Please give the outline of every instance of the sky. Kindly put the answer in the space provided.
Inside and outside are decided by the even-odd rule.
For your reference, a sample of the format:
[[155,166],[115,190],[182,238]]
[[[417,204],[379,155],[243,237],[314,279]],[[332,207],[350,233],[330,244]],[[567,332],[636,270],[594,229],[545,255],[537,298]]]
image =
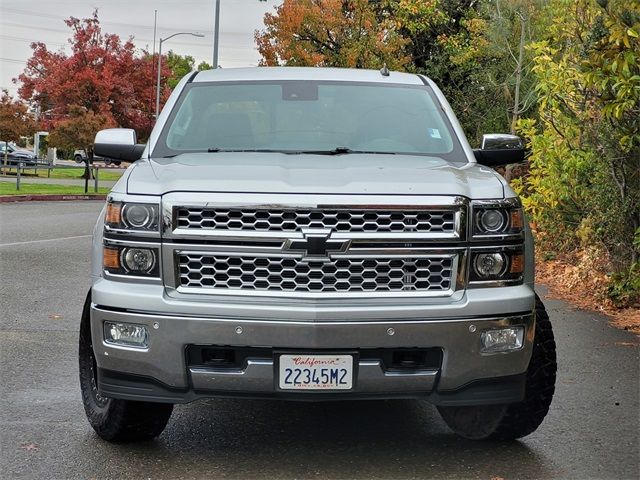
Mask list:
[[[68,17],[87,18],[97,7],[103,31],[120,35],[124,39],[133,36],[136,47],[153,50],[154,10],[158,10],[157,29],[157,38],[164,38],[176,32],[202,32],[206,37],[177,36],[163,43],[163,51],[172,50],[181,55],[192,55],[197,64],[204,60],[211,64],[213,53],[213,32],[215,8],[215,0],[0,0],[0,88],[9,90],[10,94],[15,96],[18,86],[11,81],[26,67],[26,61],[31,55],[30,43],[36,41],[44,42],[50,50],[70,51],[67,41],[72,31],[62,22]],[[255,0],[221,0],[219,64],[224,68],[254,66],[258,64],[260,56],[255,47],[254,31],[263,27],[264,14],[273,10],[281,0],[269,0],[262,2]]]

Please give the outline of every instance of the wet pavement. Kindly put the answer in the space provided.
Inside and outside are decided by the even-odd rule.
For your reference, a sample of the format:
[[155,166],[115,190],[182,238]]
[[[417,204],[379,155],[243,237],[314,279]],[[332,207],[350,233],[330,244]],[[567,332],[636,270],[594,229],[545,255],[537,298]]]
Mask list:
[[480,479],[543,478],[640,478],[640,384],[640,360],[637,336],[610,327],[602,315],[576,310],[563,302],[545,299],[556,333],[559,362],[557,390],[549,415],[537,431],[520,441],[507,443],[480,443],[460,439],[448,430],[432,405],[416,401],[385,401],[306,403],[256,400],[214,399],[176,407],[167,428],[156,441],[116,446],[99,440],[86,421],[79,392],[76,355],[79,318],[89,279],[90,233],[102,202],[40,202],[0,205],[0,478],[265,478],[476,478]]

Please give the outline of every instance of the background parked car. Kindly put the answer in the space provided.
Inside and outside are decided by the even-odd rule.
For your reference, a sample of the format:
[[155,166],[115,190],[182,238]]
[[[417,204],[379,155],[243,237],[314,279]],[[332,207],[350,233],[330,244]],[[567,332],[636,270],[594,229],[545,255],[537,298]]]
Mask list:
[[20,161],[26,166],[36,165],[37,157],[32,151],[18,147],[18,146],[10,142],[8,143],[0,142],[0,163],[4,164],[5,150],[7,153],[7,165],[17,165]]
[[[74,160],[78,163],[84,162],[88,158],[86,153],[84,149],[79,149],[74,151]],[[94,155],[93,160],[99,160],[104,161],[105,165],[108,165],[112,163],[115,165],[120,165],[122,161],[114,161],[110,159],[101,157]]]

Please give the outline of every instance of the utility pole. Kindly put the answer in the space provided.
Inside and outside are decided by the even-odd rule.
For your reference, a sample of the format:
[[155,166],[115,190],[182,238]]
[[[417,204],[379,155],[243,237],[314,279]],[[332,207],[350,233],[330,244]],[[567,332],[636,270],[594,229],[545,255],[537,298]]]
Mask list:
[[215,9],[214,37],[213,65],[213,68],[216,69],[218,68],[218,62],[219,40],[219,29],[220,7],[220,0],[216,0]]

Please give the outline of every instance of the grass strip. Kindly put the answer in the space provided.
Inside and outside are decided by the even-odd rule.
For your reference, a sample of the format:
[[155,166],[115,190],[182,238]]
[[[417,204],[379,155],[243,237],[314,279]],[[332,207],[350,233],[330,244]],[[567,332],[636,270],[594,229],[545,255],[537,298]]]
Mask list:
[[[77,186],[46,184],[37,184],[21,183],[20,190],[16,190],[16,185],[12,182],[0,182],[0,195],[14,195],[37,194],[49,194],[68,195],[85,194],[84,190],[84,186]],[[100,187],[98,190],[97,194],[106,194],[110,191],[110,188]],[[93,190],[93,186],[91,185],[87,194],[96,194]]]

